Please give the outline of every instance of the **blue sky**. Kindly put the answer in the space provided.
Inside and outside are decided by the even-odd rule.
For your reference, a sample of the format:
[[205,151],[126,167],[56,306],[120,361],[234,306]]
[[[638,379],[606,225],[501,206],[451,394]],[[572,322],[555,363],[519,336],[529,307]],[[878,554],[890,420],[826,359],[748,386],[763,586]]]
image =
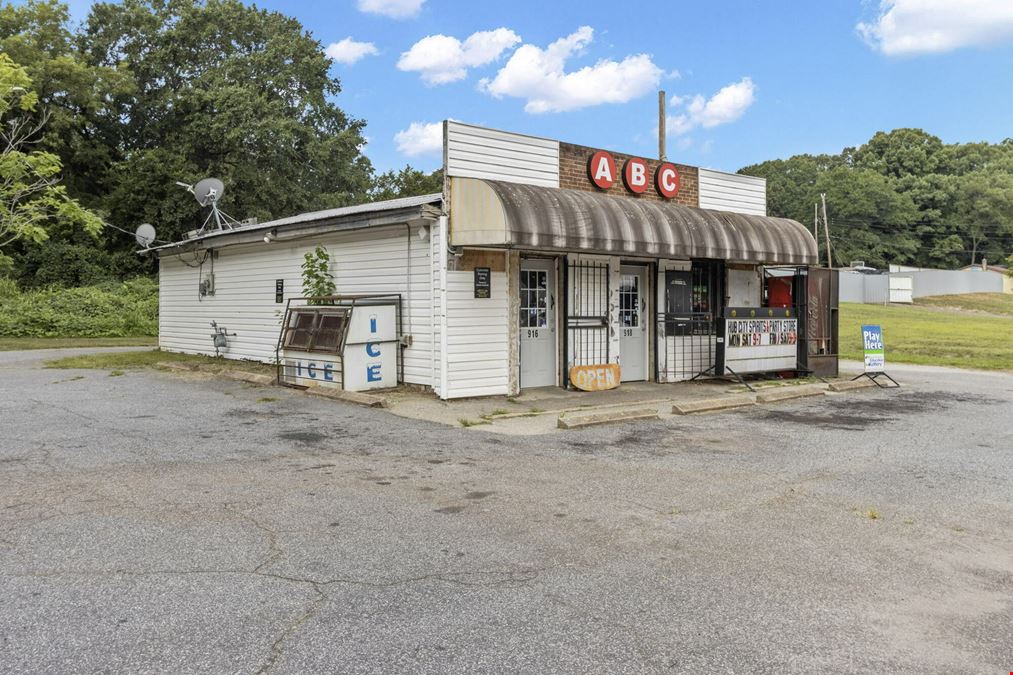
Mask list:
[[[429,125],[446,118],[647,156],[657,154],[657,90],[662,87],[670,98],[668,156],[674,161],[732,171],[758,161],[801,153],[833,152],[865,141],[874,131],[919,126],[949,142],[998,141],[1013,134],[1013,5],[1012,0],[795,0],[640,3],[635,13],[614,1],[340,0],[336,1],[270,0],[256,4],[295,16],[336,58],[333,69],[345,89],[336,101],[348,114],[368,120],[366,153],[379,171],[409,164],[427,170],[440,166]],[[74,16],[82,18],[90,2],[71,2]]]

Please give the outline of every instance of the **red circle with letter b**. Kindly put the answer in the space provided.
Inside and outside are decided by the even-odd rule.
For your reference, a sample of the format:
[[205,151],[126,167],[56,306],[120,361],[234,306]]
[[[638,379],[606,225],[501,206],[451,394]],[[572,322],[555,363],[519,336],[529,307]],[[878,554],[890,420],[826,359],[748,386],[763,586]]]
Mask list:
[[607,190],[612,187],[616,179],[616,165],[614,159],[608,152],[602,151],[598,151],[593,154],[588,163],[588,174],[591,181],[599,188],[603,190]]
[[623,171],[623,178],[626,188],[631,192],[638,194],[644,193],[647,189],[649,181],[648,177],[649,175],[647,164],[643,159],[637,158],[631,158],[626,161]]
[[670,199],[676,196],[680,187],[680,178],[679,173],[673,164],[665,162],[658,166],[655,173],[655,186],[658,193],[666,199]]

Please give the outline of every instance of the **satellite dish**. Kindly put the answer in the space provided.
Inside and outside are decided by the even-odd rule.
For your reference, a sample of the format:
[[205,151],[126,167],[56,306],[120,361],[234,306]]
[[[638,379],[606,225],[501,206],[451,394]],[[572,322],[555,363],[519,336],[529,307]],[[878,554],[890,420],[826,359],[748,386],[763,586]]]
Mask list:
[[135,238],[138,245],[145,248],[149,246],[156,239],[156,233],[155,229],[151,224],[143,223],[135,230]]
[[196,199],[201,206],[207,206],[216,202],[222,197],[224,190],[224,184],[219,179],[213,178],[207,178],[198,182],[193,188],[193,192]]

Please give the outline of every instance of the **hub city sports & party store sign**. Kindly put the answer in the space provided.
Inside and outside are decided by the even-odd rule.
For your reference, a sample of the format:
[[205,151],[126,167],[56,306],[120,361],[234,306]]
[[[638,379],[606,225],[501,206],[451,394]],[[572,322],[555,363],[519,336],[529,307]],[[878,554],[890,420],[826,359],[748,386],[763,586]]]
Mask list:
[[790,308],[761,308],[734,307],[725,309],[723,317],[719,321],[716,366],[719,375],[766,372],[784,370],[793,370],[797,368],[798,321]]

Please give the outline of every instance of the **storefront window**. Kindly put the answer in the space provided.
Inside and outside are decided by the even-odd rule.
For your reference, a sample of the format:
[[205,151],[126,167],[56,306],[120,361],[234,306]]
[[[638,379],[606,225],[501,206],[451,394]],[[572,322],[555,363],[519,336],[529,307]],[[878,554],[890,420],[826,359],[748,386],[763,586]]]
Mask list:
[[521,270],[520,277],[520,328],[541,328],[547,326],[548,272],[544,270]]
[[692,280],[691,285],[691,294],[692,312],[697,313],[704,313],[716,315],[721,311],[724,298],[724,266],[721,261],[703,260],[696,260],[692,262],[691,271]]
[[638,275],[623,274],[621,277],[620,292],[620,314],[619,312],[620,324],[623,327],[638,327],[640,323],[639,310],[640,312],[640,290],[639,286],[640,276]]

